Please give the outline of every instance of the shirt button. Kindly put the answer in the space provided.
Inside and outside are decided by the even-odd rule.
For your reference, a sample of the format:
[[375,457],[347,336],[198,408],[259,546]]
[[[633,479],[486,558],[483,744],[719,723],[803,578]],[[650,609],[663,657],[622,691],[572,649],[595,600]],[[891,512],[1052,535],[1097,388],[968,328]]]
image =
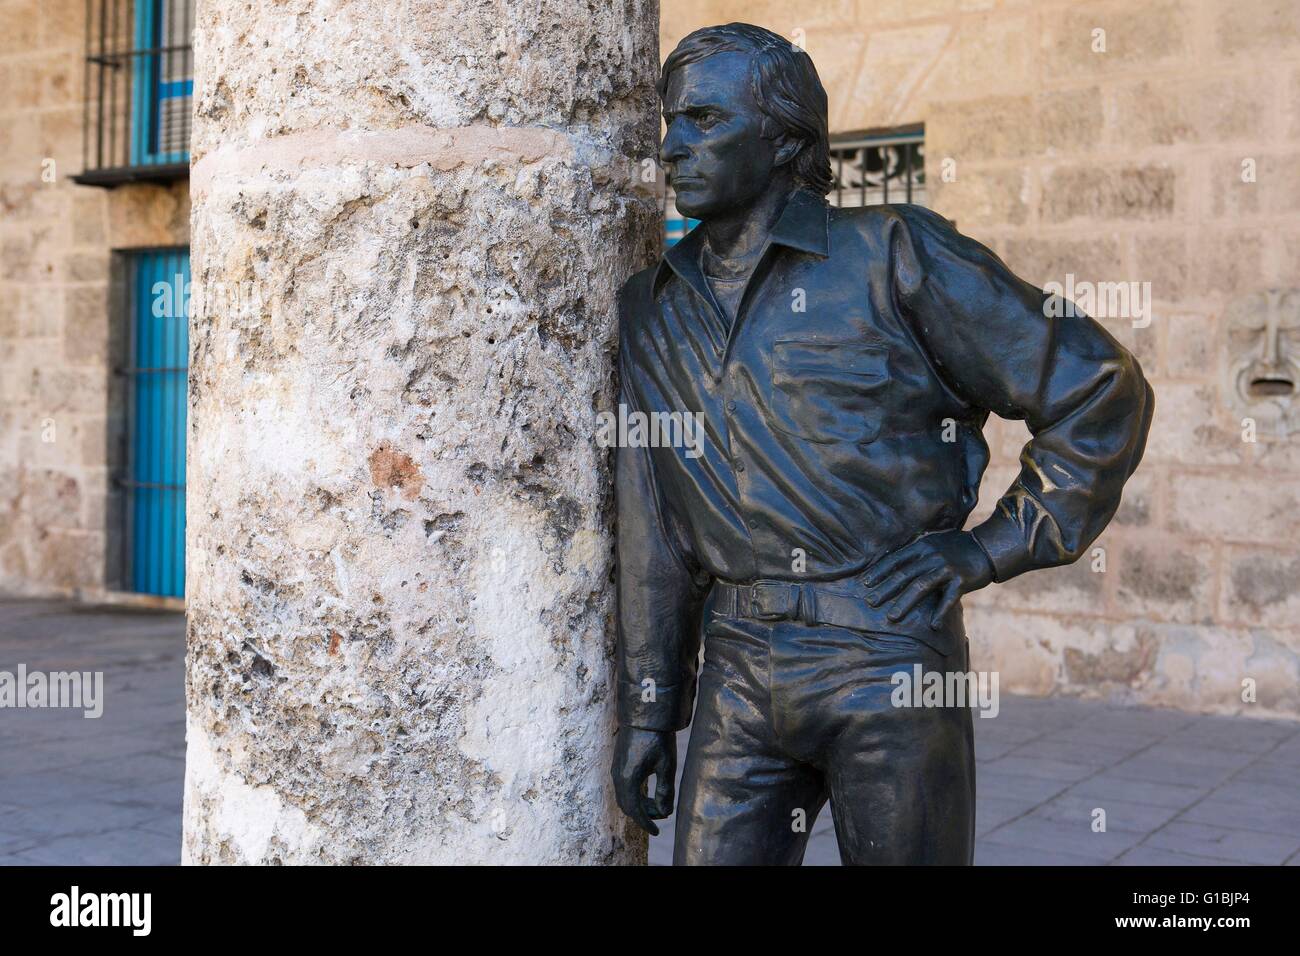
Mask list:
[[737,406],[735,400],[728,400],[726,403],[726,410],[730,412],[734,412]]
[[745,466],[743,461],[735,461],[735,470],[739,473],[744,472]]
[[748,526],[751,530],[755,530],[757,527],[757,521],[753,519],[748,521]]

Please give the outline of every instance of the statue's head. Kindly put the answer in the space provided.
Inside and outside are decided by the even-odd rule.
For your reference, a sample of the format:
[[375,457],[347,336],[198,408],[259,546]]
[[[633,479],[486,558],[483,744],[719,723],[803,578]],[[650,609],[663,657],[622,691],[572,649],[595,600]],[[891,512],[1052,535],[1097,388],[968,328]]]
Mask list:
[[740,22],[697,30],[684,38],[664,63],[658,87],[667,129],[659,155],[675,192],[678,211],[701,220],[748,206],[776,182],[826,195],[832,186],[828,139],[827,96],[809,55],[786,39],[766,29]]

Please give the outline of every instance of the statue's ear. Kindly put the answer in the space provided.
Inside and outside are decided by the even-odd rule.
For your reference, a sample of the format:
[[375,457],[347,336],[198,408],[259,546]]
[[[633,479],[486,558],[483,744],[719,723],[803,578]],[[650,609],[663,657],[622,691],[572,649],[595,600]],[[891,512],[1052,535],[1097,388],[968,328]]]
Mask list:
[[805,144],[803,139],[782,134],[779,140],[774,165],[780,167],[792,161],[799,153]]

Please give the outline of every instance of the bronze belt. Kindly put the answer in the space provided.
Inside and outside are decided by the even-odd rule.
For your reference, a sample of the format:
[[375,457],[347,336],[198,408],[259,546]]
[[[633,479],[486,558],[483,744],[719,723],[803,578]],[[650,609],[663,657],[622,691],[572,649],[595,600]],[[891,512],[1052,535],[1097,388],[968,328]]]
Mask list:
[[854,587],[859,593],[845,593],[821,583],[762,580],[749,584],[735,584],[719,581],[715,585],[713,611],[726,616],[748,618],[763,621],[798,621],[808,625],[821,624],[865,632],[890,633],[913,637],[945,655],[952,653],[955,644],[965,643],[960,607],[955,608],[941,628],[930,628],[931,601],[927,601],[897,622],[890,621],[886,615],[888,604],[875,608],[866,601],[864,587],[855,579],[834,583],[835,588]]

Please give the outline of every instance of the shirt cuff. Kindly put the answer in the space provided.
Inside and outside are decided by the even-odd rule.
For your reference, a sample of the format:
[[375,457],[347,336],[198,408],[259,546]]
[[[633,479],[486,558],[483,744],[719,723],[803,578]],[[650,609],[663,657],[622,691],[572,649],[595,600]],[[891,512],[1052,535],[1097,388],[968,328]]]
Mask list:
[[971,530],[972,535],[988,557],[994,569],[994,582],[1002,583],[1033,568],[1034,561],[1019,523],[1006,513],[1000,505],[991,517]]
[[653,695],[639,683],[624,680],[620,682],[617,706],[619,726],[661,732],[676,732],[689,725],[693,709],[694,687],[683,685],[655,685]]

